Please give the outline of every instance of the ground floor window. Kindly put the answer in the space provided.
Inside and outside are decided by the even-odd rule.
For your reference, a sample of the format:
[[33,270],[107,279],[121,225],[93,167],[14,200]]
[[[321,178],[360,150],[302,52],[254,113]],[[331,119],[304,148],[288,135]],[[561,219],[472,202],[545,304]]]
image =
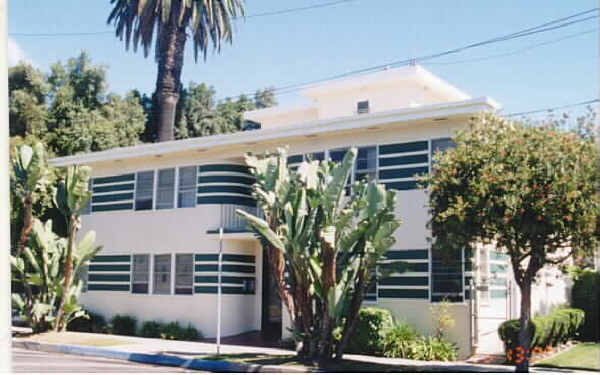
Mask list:
[[154,255],[154,275],[153,294],[171,294],[171,254],[165,255]]
[[431,302],[439,302],[445,300],[452,302],[462,302],[464,294],[463,273],[463,251],[460,249],[445,249],[433,247],[431,251],[431,279],[432,277],[431,298]]
[[194,274],[193,276],[194,268],[194,258],[193,254],[177,254],[175,264],[175,294],[192,294],[193,290]]
[[149,255],[133,255],[132,289],[131,288],[132,293],[139,293],[144,294],[149,292]]

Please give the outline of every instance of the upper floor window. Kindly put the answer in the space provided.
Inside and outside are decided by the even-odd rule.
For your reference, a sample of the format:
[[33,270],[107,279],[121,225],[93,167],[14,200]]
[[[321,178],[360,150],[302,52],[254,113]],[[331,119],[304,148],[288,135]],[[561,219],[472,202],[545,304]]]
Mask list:
[[163,169],[158,171],[158,177],[156,199],[156,209],[169,209],[174,207],[175,178],[175,171],[174,167],[169,169]]
[[362,147],[358,149],[355,171],[355,181],[358,181],[364,179],[368,181],[373,181],[376,179],[377,161],[377,149],[374,145],[370,147]]
[[433,139],[431,142],[431,156],[435,155],[436,152],[442,152],[450,148],[454,148],[456,147],[456,143],[450,138],[443,138],[439,139]]
[[357,112],[358,114],[362,114],[369,113],[369,101],[367,100],[363,101],[359,101],[357,104]]
[[135,210],[152,210],[153,206],[154,175],[154,171],[146,171],[144,172],[138,172],[136,180],[135,203]]
[[197,177],[196,173],[197,169],[196,166],[180,167],[179,169],[178,190],[178,207],[195,207],[196,203],[197,187]]

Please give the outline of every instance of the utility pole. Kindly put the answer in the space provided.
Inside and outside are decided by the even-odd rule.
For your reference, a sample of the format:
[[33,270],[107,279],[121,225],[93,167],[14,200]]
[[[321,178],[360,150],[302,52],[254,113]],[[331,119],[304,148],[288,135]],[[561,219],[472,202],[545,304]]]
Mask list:
[[[11,331],[12,315],[10,274],[11,270],[9,261],[10,247],[10,235],[9,204],[3,204],[0,210],[0,227],[2,242],[0,248],[5,254],[1,257],[0,264],[4,271],[0,270],[0,295],[4,300],[0,309],[0,373],[6,373],[11,372]],[[8,90],[7,34],[7,0],[0,0],[0,112],[1,116],[0,123],[3,123],[0,138],[0,164],[4,166],[0,171],[0,201],[9,203],[9,141]]]
[[222,225],[219,229],[219,243],[218,266],[218,282],[217,305],[217,335],[216,339],[217,349],[217,356],[220,356],[221,327],[222,301],[222,266],[223,244],[223,229]]

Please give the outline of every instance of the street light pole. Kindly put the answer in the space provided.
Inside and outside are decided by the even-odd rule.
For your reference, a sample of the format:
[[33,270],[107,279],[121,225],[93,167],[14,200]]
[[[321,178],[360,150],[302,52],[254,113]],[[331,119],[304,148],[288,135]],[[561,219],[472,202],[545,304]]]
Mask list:
[[217,305],[217,336],[216,340],[217,348],[217,356],[221,355],[220,354],[221,324],[222,297],[221,285],[222,283],[222,264],[223,242],[223,230],[222,225],[219,229],[219,243],[218,266],[218,282]]

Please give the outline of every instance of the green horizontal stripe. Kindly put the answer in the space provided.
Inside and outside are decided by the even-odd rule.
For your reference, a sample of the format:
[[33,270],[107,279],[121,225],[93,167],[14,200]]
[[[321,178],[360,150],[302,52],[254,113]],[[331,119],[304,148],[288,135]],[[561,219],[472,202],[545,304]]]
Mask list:
[[[222,272],[228,272],[251,273],[255,273],[255,266],[239,265],[224,264],[222,267]],[[195,272],[218,272],[218,264],[200,264],[195,266]]]
[[133,208],[133,203],[122,203],[120,204],[115,204],[97,205],[93,205],[92,208],[92,212],[111,211],[128,210],[132,210]]
[[214,164],[210,165],[201,165],[198,170],[200,173],[207,172],[235,172],[240,173],[251,174],[251,173],[248,167],[243,165],[229,164]]
[[301,163],[303,160],[303,155],[301,154],[299,155],[288,156],[287,161],[288,164]]
[[428,163],[428,154],[420,154],[416,155],[411,155],[395,157],[387,158],[379,158],[379,167],[395,166],[411,164],[424,163]]
[[400,178],[411,178],[419,174],[424,174],[428,172],[428,167],[416,167],[412,168],[394,169],[379,170],[379,179],[382,180]]
[[429,291],[426,289],[381,289],[381,287],[378,291],[378,298],[394,298],[415,299],[427,299],[429,296]]
[[[255,261],[255,256],[251,255],[233,254],[223,254],[223,261],[225,261],[251,263],[253,264]],[[218,261],[218,254],[195,254],[195,261]]]
[[88,284],[88,290],[93,291],[129,291],[130,289],[130,285],[128,284]]
[[489,281],[490,285],[503,286],[505,286],[507,283],[507,279],[505,278],[490,278]]
[[410,152],[423,151],[428,150],[428,141],[414,141],[416,142],[400,143],[396,144],[380,145],[379,148],[379,154],[382,155],[388,154]]
[[[229,287],[225,286],[221,289],[223,294],[236,294],[238,295],[255,294],[251,292],[245,291],[243,287]],[[197,294],[217,294],[217,286],[196,286],[193,291]]]
[[251,187],[231,185],[204,185],[197,188],[197,193],[201,194],[204,193],[236,193],[243,194],[251,196],[252,192],[252,188]]
[[472,261],[468,260],[466,260],[465,263],[465,271],[467,271],[468,272],[473,270],[473,265]]
[[118,281],[129,282],[130,280],[130,275],[128,274],[98,274],[90,273],[88,276],[88,280],[91,281]]
[[91,259],[92,264],[94,262],[130,262],[131,260],[130,256],[128,255],[98,255]]
[[132,200],[134,195],[132,191],[129,193],[110,194],[108,195],[96,195],[92,197],[92,203],[96,203],[111,202],[126,200]]
[[95,265],[93,264],[89,266],[89,270],[90,272],[95,271],[130,271],[130,266],[129,264],[123,265],[116,265],[118,264],[112,265]]
[[122,182],[133,181],[135,180],[135,176],[132,172],[131,174],[126,174],[113,176],[105,177],[94,178],[93,181],[93,185],[106,184],[111,183]]
[[102,193],[118,191],[133,191],[134,189],[134,184],[132,183],[126,183],[128,184],[123,184],[104,186],[95,186],[91,189],[95,193]]
[[445,300],[449,302],[462,302],[463,300],[462,296],[460,295],[445,295],[447,296],[441,295],[436,295],[431,297],[431,302],[441,302]]
[[252,198],[248,197],[248,198],[244,197],[230,196],[209,196],[205,197],[197,197],[197,204],[232,204],[248,206],[256,206],[256,200]]
[[248,185],[252,185],[255,181],[254,178],[241,176],[230,176],[224,175],[226,176],[200,176],[197,181],[199,184],[208,183],[236,183]]
[[496,264],[491,264],[490,267],[490,272],[502,273],[506,273],[507,271],[507,267],[506,265]]
[[490,293],[491,298],[506,298],[507,296],[507,292],[504,288],[503,290],[491,290]]
[[[407,267],[406,272],[428,272],[429,268],[429,264],[425,262],[423,263],[406,263]],[[384,270],[388,270],[396,268],[397,266],[382,264],[384,265],[378,266]]]
[[420,259],[428,259],[428,250],[395,250],[393,251],[388,251],[386,255],[387,255],[387,259],[392,260]]
[[428,277],[388,277],[382,279],[377,283],[380,285],[385,285],[406,286],[428,286]]
[[496,252],[490,252],[490,260],[499,261],[506,261],[508,258],[507,254]]
[[[233,284],[241,284],[243,285],[245,281],[249,280],[254,281],[254,277],[242,277],[226,276],[222,276],[222,283]],[[205,283],[218,283],[218,276],[194,276],[194,282],[198,284]]]
[[412,190],[419,189],[418,182],[416,181],[403,181],[399,182],[387,183],[384,184],[386,188],[386,189],[403,190]]

